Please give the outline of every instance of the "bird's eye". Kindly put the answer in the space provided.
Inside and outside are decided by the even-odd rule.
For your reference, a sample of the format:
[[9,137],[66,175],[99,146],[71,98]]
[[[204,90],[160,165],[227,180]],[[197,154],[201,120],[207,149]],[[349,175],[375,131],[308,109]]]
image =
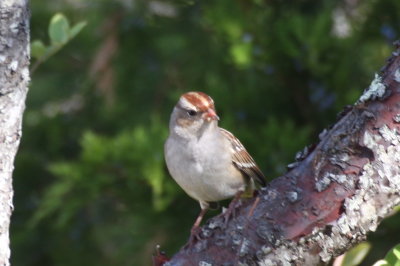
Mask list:
[[198,113],[196,111],[192,110],[188,110],[187,113],[189,116],[194,116]]

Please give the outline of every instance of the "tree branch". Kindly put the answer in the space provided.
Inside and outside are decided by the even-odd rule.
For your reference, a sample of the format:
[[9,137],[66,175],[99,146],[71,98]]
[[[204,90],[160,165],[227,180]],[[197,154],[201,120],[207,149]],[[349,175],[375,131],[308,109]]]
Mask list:
[[30,55],[29,54],[29,14],[27,4],[27,0],[1,0],[0,3],[0,265],[9,265],[10,250],[9,247],[9,230],[10,218],[13,207],[12,202],[13,193],[12,182],[12,176],[14,159],[18,148],[21,136],[21,131],[22,117],[25,106],[25,100],[28,88],[29,78],[29,72],[28,68]]
[[376,229],[381,220],[389,214],[394,206],[400,203],[400,45],[397,41],[395,51],[381,72],[374,80],[355,105],[347,107],[342,113],[335,125],[321,133],[319,143],[306,149],[296,156],[296,162],[289,165],[291,169],[284,175],[274,180],[254,198],[249,200],[242,200],[241,206],[236,209],[236,215],[225,227],[222,215],[212,218],[202,227],[201,240],[189,248],[180,250],[166,265],[241,265],[254,265],[258,262],[262,265],[315,265],[328,262],[362,240],[366,240],[366,234]]

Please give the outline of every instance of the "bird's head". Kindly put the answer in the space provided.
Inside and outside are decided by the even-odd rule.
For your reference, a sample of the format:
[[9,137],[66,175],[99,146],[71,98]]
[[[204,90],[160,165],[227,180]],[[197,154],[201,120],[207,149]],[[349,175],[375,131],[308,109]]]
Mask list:
[[182,136],[184,135],[189,137],[194,136],[199,137],[207,128],[217,126],[219,118],[216,113],[213,99],[205,93],[201,92],[189,92],[182,95],[179,100],[174,109],[171,116],[170,129]]

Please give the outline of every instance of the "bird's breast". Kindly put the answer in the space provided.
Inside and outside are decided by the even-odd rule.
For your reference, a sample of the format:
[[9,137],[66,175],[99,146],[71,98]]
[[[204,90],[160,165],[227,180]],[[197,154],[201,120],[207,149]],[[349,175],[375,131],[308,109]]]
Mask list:
[[171,148],[166,149],[166,157],[167,165],[171,175],[180,186],[193,198],[200,201],[217,201],[233,197],[238,190],[244,190],[244,181],[240,172],[236,170],[232,163],[231,155],[229,154],[224,146],[224,142],[214,142],[206,137],[192,142],[188,142],[183,145],[173,145],[170,143]]

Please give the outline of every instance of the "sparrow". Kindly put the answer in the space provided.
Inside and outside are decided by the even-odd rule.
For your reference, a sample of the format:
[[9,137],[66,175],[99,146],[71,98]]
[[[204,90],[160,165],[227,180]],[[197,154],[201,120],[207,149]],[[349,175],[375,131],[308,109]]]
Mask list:
[[219,117],[216,113],[213,98],[202,92],[187,92],[180,97],[171,114],[169,125],[169,135],[164,146],[164,153],[167,167],[171,176],[188,195],[199,202],[201,211],[194,224],[191,231],[192,235],[199,226],[211,202],[216,202],[237,196],[241,193],[255,190],[255,181],[261,186],[267,185],[265,177],[253,159],[239,140],[230,132],[218,126]]

